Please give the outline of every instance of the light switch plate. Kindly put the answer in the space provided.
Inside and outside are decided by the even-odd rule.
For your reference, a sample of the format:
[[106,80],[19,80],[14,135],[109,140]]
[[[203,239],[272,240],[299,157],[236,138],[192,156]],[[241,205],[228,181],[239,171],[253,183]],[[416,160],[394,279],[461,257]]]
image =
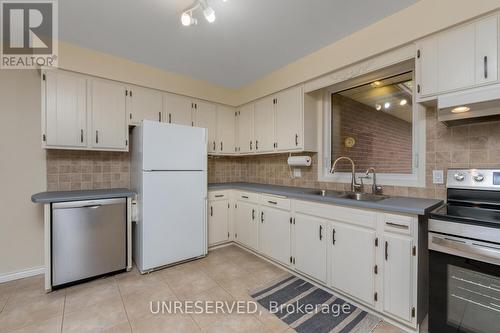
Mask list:
[[297,178],[301,177],[301,169],[299,168],[294,168],[293,170],[293,174],[295,178]]
[[433,170],[433,184],[444,184],[444,171],[442,170]]

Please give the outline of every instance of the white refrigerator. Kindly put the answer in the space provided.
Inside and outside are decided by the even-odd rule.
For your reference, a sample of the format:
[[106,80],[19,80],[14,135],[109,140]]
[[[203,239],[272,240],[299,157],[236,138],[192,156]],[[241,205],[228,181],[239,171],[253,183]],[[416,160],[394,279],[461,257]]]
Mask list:
[[133,258],[140,272],[145,273],[161,267],[207,255],[207,133],[205,129],[150,121],[144,121],[132,130],[131,149],[132,153],[131,174],[132,189],[137,192],[137,211],[133,233]]

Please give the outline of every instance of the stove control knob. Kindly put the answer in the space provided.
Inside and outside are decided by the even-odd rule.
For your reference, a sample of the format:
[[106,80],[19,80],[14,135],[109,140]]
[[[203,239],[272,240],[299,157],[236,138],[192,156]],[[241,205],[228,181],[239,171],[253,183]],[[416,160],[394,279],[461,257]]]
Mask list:
[[460,181],[458,182],[464,181],[465,177],[465,174],[463,173],[456,173],[454,176],[455,180]]
[[473,177],[476,182],[482,182],[484,179],[485,178],[484,175],[480,174],[476,174],[478,175],[474,175],[474,177]]

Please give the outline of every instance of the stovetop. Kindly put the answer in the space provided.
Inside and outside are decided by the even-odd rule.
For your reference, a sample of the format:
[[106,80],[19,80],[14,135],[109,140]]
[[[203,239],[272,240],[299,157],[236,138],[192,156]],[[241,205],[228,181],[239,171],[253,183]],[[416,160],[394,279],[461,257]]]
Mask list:
[[430,218],[455,222],[487,226],[496,228],[500,228],[500,210],[482,206],[473,206],[453,204],[447,204],[435,210],[430,214]]

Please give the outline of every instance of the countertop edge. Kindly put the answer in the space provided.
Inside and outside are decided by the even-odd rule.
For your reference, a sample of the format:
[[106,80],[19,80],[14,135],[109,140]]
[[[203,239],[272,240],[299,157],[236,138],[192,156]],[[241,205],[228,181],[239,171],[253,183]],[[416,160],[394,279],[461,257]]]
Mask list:
[[[289,198],[314,202],[328,204],[358,208],[372,209],[405,214],[424,216],[436,208],[443,204],[443,200],[422,198],[406,197],[402,197],[396,196],[376,202],[359,201],[348,199],[329,197],[325,197],[304,193],[298,193],[290,192],[278,185],[273,185],[250,183],[246,185],[239,183],[216,183],[208,185],[208,190],[241,190],[268,194],[285,196]],[[407,200],[410,202],[422,201],[422,207],[405,207],[400,205],[397,201],[405,201]],[[270,190],[268,186],[275,186],[279,188]],[[297,191],[307,188],[297,187]],[[260,184],[263,188],[258,188]]]
[[125,188],[115,188],[113,189],[85,190],[77,191],[48,191],[36,193],[31,196],[31,202],[38,204],[46,204],[58,202],[78,201],[100,199],[108,199],[124,197],[129,198],[134,196],[137,194],[133,191]]

